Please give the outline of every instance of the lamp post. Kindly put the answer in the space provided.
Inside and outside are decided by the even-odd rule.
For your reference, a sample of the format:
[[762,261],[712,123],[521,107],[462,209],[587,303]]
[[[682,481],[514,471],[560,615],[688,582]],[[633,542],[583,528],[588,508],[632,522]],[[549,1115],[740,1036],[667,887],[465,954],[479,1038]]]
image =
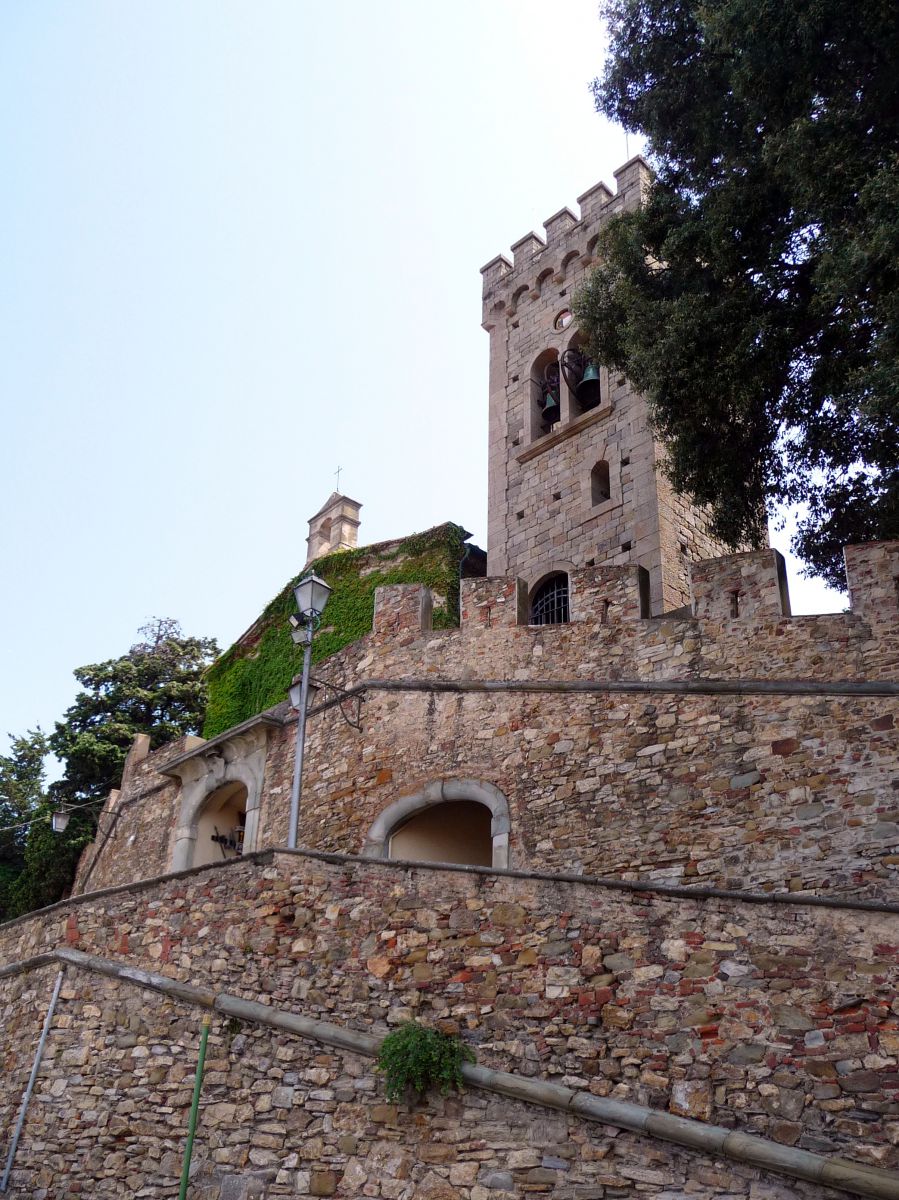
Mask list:
[[289,849],[296,849],[300,802],[301,798],[306,718],[309,689],[309,677],[313,636],[331,591],[327,584],[313,572],[300,580],[294,590],[299,615],[290,618],[294,628],[292,635],[294,642],[305,646],[301,682],[290,687],[290,703],[298,711],[294,768],[292,784],[287,845]]

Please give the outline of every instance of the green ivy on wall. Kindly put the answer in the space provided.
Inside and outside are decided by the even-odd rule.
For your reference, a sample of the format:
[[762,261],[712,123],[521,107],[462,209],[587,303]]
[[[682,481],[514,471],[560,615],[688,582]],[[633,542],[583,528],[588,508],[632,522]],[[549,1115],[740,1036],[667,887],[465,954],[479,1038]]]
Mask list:
[[[320,662],[372,630],[375,588],[388,584],[423,583],[434,592],[433,626],[440,629],[458,625],[460,565],[465,553],[465,530],[454,524],[448,523],[395,543],[334,552],[315,561],[314,569],[333,588],[321,626],[313,644],[313,663]],[[207,670],[208,702],[203,734],[208,739],[246,720],[285,699],[291,680],[301,669],[303,649],[292,642],[288,617],[295,611],[293,589],[300,578],[299,574],[271,601],[247,638],[232,647]]]

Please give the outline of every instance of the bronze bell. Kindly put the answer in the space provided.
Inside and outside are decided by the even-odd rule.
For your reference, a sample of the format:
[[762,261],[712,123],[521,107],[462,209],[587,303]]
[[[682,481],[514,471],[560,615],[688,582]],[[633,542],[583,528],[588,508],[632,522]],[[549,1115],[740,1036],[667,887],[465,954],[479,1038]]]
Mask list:
[[552,425],[559,421],[561,415],[560,402],[560,370],[558,362],[550,362],[544,370],[542,385],[541,408],[541,415],[545,424]]
[[591,409],[599,404],[601,397],[601,390],[599,370],[595,363],[588,361],[584,369],[582,377],[576,388],[576,395],[578,402],[582,409],[587,410]]
[[549,425],[555,424],[560,418],[561,413],[558,395],[553,393],[548,387],[544,387],[541,413],[543,421]]

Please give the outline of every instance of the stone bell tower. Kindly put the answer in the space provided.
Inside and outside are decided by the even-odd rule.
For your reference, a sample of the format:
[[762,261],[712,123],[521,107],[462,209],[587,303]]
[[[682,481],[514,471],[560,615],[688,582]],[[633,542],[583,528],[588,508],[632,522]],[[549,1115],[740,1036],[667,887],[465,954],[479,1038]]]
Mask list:
[[483,268],[483,326],[490,334],[489,480],[488,574],[522,576],[532,590],[550,574],[591,565],[639,564],[648,570],[650,611],[653,616],[690,603],[688,562],[726,554],[726,548],[709,534],[704,514],[672,489],[658,467],[662,452],[651,433],[646,402],[622,376],[589,362],[579,349],[580,337],[570,310],[571,298],[594,263],[599,229],[613,214],[638,206],[651,177],[647,163],[637,156],[615,172],[617,192],[613,193],[601,182],[579,197],[580,217],[565,207],[545,222],[545,240],[531,232],[512,246],[512,259],[500,254]]
[[351,549],[356,547],[360,522],[359,516],[362,504],[334,491],[324,505],[309,521],[309,535],[307,539],[307,552],[306,565],[323,555],[339,549]]

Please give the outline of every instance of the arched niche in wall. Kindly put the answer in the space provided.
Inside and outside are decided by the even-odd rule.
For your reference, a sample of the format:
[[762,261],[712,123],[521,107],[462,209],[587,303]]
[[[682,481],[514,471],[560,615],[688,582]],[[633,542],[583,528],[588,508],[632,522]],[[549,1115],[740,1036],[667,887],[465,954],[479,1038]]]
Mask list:
[[509,813],[507,801],[501,792],[492,785],[481,780],[435,780],[419,792],[397,799],[376,818],[368,832],[362,853],[369,858],[462,863],[504,868],[509,866]]
[[[260,809],[269,727],[279,726],[281,722],[262,714],[250,722],[197,747],[168,764],[162,772],[181,780],[181,796],[170,870],[177,871],[224,860],[235,855],[221,852],[219,844],[211,840],[216,834],[212,826],[219,826],[223,835],[226,822],[230,831],[238,827],[242,814],[243,828],[242,852],[247,853],[257,849]],[[217,851],[213,856],[210,845]]]
[[245,839],[248,790],[244,782],[233,780],[214,790],[205,800],[196,822],[196,834],[191,865],[195,867],[232,859],[243,853]]

